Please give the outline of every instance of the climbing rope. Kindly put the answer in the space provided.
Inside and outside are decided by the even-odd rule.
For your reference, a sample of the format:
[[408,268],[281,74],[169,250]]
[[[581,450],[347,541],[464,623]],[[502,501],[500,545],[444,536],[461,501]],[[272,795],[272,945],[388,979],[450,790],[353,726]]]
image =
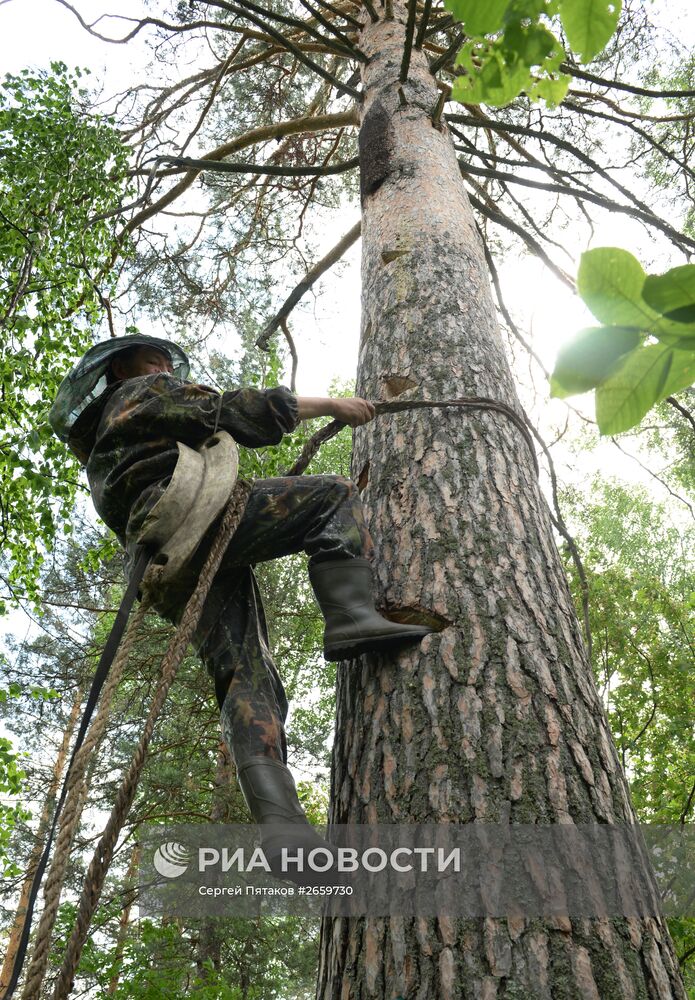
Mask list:
[[[452,408],[496,411],[508,417],[520,431],[528,446],[537,475],[539,471],[538,462],[527,418],[519,414],[511,407],[499,401],[485,397],[463,397],[453,400],[406,400],[372,401],[377,414],[403,412],[408,410],[429,408],[433,409]],[[321,446],[342,430],[347,425],[337,420],[333,420],[313,435],[306,444],[296,462],[284,475],[293,476],[303,474],[311,460],[318,452]]]
[[[58,910],[66,870],[72,844],[86,800],[88,788],[86,778],[87,768],[103,738],[113,697],[121,680],[136,638],[148,609],[144,601],[130,620],[108,674],[108,679],[99,702],[99,709],[82,745],[74,757],[66,774],[64,789],[64,806],[60,814],[60,823],[56,846],[44,889],[44,907],[37,931],[36,941],[21,1000],[37,1000],[48,962],[50,940]],[[28,913],[25,924],[27,931],[30,920]]]
[[[38,867],[12,976],[2,1000],[12,1000],[27,949],[34,900],[46,865],[58,817],[60,826],[54,857],[46,883],[44,906],[22,1000],[38,1000],[47,968],[50,943],[71,846],[86,797],[86,766],[103,735],[112,698],[120,681],[139,628],[149,608],[147,592],[123,636],[124,621],[147,562],[146,553],[141,553],[96,673],[41,862]],[[198,622],[209,591],[226,550],[244,512],[251,488],[251,483],[239,479],[234,488],[198,580],[162,661],[160,679],[137,747],[121,783],[107,825],[96,848],[84,880],[76,918],[51,1000],[64,1000],[69,996],[92,917],[97,907],[118,837],[130,811],[154,728]],[[505,403],[485,397],[464,397],[453,400],[406,400],[374,401],[377,415],[426,408],[453,408],[496,411],[507,416],[523,434],[538,474],[539,468],[527,419]],[[335,419],[318,431],[306,443],[297,461],[283,475],[288,477],[302,475],[321,446],[347,425]],[[108,674],[97,715],[85,739],[91,713]]]

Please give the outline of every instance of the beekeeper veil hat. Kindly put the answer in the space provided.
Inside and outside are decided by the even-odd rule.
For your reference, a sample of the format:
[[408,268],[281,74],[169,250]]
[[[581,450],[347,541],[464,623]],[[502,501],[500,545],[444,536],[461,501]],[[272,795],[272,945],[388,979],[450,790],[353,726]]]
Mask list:
[[114,338],[98,343],[87,351],[63,380],[48,415],[50,425],[58,437],[67,443],[78,419],[104,392],[108,384],[108,375],[111,363],[116,355],[132,347],[145,346],[153,347],[162,352],[170,359],[174,376],[183,380],[187,378],[190,366],[188,357],[179,346],[167,340],[145,335],[137,334]]

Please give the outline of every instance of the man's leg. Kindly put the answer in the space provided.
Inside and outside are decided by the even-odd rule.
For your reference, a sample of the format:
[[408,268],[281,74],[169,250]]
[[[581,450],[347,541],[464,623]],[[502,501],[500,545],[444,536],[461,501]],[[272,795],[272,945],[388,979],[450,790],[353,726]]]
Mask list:
[[231,575],[227,573],[217,579],[208,597],[194,640],[197,651],[214,680],[217,699],[221,710],[221,729],[237,768],[250,756],[263,755],[284,763],[287,755],[284,725],[288,707],[285,691],[269,650],[266,623],[261,599],[252,570],[244,566]]
[[372,555],[373,544],[367,528],[357,487],[351,480],[336,476],[300,476],[258,480],[253,485],[244,515],[232,539],[224,560],[225,565],[247,565],[305,551],[313,562],[335,559],[368,558]]
[[247,757],[261,754],[286,763],[286,740],[284,728],[288,705],[283,685],[271,656],[261,597],[250,564],[306,550],[314,559],[356,558],[371,552],[372,546],[357,491],[351,480],[330,476],[274,478],[255,482],[244,514],[231,542],[207,600],[193,643],[214,680],[223,735],[238,767]]
[[432,630],[428,625],[393,622],[380,615],[375,606],[371,565],[369,561],[373,548],[357,489],[353,481],[333,476],[313,476],[261,480],[254,483],[245,513],[225,555],[224,567],[262,561],[304,550],[309,556],[309,574],[314,592],[325,619],[324,655],[327,660],[349,659],[366,652],[380,651],[404,642],[419,641]]
[[207,669],[214,678],[223,735],[238,768],[247,757],[262,755],[286,763],[286,740],[284,726],[288,708],[286,695],[270,652],[262,600],[250,565],[304,550],[316,559],[355,558],[371,553],[372,547],[356,488],[351,481],[330,475],[262,480],[255,482],[243,517],[228,548],[208,598],[193,641]]
[[252,570],[246,566],[235,573],[229,571],[218,578],[205,607],[195,640],[199,654],[214,677],[217,697],[221,708],[222,733],[235,762],[239,784],[252,817],[262,830],[262,845],[272,871],[277,875],[305,885],[333,883],[335,877],[312,872],[284,871],[281,864],[283,848],[303,849],[306,857],[312,849],[319,847],[330,851],[330,847],[314,830],[301,807],[292,775],[286,765],[286,744],[284,727],[287,711],[287,699],[269,650],[266,623],[261,600]]

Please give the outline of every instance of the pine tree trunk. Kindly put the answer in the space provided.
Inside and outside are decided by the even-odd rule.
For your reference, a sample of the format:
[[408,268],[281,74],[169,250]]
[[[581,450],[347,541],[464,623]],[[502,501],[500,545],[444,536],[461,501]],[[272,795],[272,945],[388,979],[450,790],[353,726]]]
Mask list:
[[107,997],[115,996],[119,986],[121,974],[121,964],[125,951],[125,947],[127,939],[133,902],[136,900],[138,892],[137,885],[137,875],[141,852],[140,846],[137,844],[133,847],[124,882],[124,904],[119,920],[114,957],[115,971],[109,982]]
[[[211,972],[218,972],[222,965],[222,945],[227,931],[216,918],[206,918],[199,922],[198,944],[196,950],[196,963],[199,974],[203,980],[210,978]],[[213,824],[222,824],[231,822],[230,809],[230,790],[233,786],[233,767],[230,752],[224,741],[220,740],[218,747],[217,759],[213,789],[213,798],[210,819]]]
[[64,730],[60,747],[53,768],[51,779],[42,810],[36,835],[36,840],[31,852],[26,874],[21,887],[20,896],[10,933],[8,945],[0,975],[0,991],[5,991],[10,980],[25,921],[34,875],[44,849],[44,841],[53,812],[60,783],[66,763],[67,754],[78,718],[84,690],[77,688],[71,712]]
[[[514,423],[501,413],[413,411],[377,420],[356,431],[352,476],[361,485],[376,548],[378,591],[390,609],[427,609],[448,627],[395,657],[369,657],[340,668],[331,819],[335,823],[485,822],[498,823],[632,823],[635,818],[595,685],[529,449]],[[431,121],[438,94],[422,51],[413,51],[408,80],[399,95],[398,75],[403,55],[406,11],[396,0],[394,20],[366,21],[359,45],[371,60],[365,67],[360,146],[363,205],[363,310],[357,393],[368,398],[488,396],[520,409],[497,327],[482,249],[449,137]],[[471,921],[399,918],[327,920],[323,928],[317,996],[320,1000],[548,998],[603,1000],[686,997],[664,920]]]

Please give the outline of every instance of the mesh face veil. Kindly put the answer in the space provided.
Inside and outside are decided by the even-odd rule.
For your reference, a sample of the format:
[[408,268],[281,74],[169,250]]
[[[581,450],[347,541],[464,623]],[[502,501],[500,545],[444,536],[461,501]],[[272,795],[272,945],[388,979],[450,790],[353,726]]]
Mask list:
[[172,342],[159,338],[138,334],[114,338],[97,344],[86,352],[77,364],[63,379],[48,416],[49,423],[58,437],[67,444],[78,419],[101,395],[107,387],[107,375],[112,361],[117,354],[129,348],[141,346],[155,348],[168,356],[171,361],[174,376],[182,380],[187,378],[190,367],[188,357],[182,349]]

